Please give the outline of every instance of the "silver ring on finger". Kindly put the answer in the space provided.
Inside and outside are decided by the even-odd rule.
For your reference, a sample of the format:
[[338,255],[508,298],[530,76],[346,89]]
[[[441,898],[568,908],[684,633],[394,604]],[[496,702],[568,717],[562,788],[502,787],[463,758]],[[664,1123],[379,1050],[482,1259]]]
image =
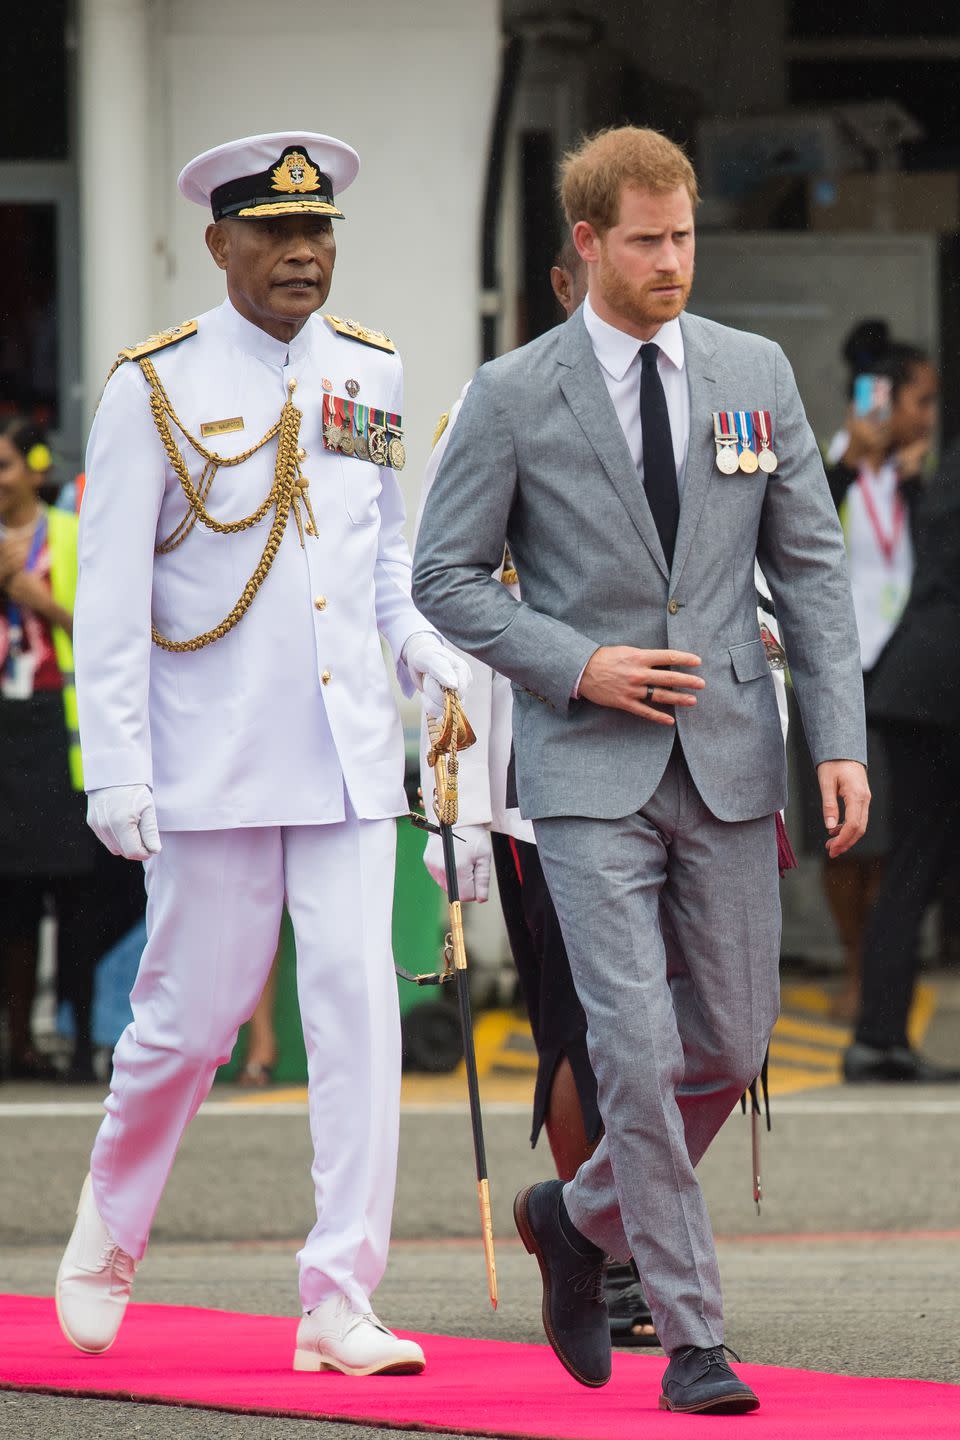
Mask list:
[[644,700],[648,702],[652,701],[654,695],[655,687],[651,685],[647,685]]

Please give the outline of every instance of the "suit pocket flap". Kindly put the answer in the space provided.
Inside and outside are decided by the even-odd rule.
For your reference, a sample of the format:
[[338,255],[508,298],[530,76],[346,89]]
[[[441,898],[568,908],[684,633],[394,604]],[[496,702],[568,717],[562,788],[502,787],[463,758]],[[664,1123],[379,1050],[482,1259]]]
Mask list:
[[730,647],[729,652],[737,681],[745,682],[761,678],[769,668],[763,641],[759,639]]

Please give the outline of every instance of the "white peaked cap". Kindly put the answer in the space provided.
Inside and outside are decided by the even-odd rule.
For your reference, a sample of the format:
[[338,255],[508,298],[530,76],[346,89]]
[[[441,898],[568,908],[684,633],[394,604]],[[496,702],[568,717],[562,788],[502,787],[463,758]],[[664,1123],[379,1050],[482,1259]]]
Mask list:
[[211,207],[214,218],[258,218],[307,213],[343,218],[334,200],[355,180],[360,165],[358,154],[346,143],[328,135],[311,132],[279,132],[234,140],[210,149],[188,162],[178,177],[178,188],[189,201]]

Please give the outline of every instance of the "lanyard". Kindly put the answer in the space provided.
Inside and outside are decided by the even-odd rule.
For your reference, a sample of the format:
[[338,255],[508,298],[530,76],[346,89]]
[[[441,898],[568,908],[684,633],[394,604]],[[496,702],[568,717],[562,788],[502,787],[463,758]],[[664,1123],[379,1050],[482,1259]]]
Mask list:
[[865,472],[861,472],[858,478],[858,485],[878,547],[888,565],[892,565],[895,553],[902,534],[905,518],[905,506],[898,487],[894,493],[893,502],[893,524],[889,533],[884,531],[880,516],[868,477]]
[[[36,565],[46,539],[47,527],[45,511],[40,517],[34,531],[28,556],[24,567],[25,571],[32,571]],[[22,635],[22,618],[20,609],[16,602],[11,601],[7,608],[7,616],[12,640],[15,635],[18,643]]]

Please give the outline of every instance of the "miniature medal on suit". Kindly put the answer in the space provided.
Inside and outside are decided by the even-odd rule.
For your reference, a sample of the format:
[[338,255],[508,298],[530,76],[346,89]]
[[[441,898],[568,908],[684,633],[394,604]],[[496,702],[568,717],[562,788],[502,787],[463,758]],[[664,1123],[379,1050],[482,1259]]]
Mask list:
[[722,474],[730,476],[737,473],[754,474],[759,470],[768,475],[776,471],[778,463],[777,457],[772,447],[772,422],[770,412],[762,409],[712,412],[717,467]]

